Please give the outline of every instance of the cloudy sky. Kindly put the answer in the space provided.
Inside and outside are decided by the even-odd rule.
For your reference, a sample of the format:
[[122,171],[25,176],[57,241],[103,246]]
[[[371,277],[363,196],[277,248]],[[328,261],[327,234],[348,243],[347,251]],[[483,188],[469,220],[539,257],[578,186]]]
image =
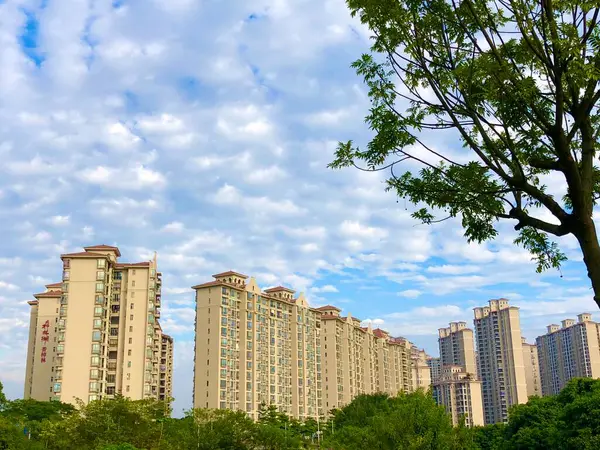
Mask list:
[[[447,221],[428,228],[410,219],[411,207],[384,190],[382,174],[327,170],[337,140],[369,141],[363,118],[369,106],[363,84],[348,65],[368,48],[368,33],[349,16],[342,0],[0,0],[0,253],[0,376],[10,397],[22,396],[28,320],[28,300],[47,283],[60,280],[60,253],[99,243],[118,245],[126,261],[144,260],[156,251],[164,279],[163,329],[175,337],[175,412],[191,406],[194,306],[191,285],[209,280],[212,273],[233,269],[255,276],[262,287],[281,283],[306,293],[313,306],[331,303],[437,353],[436,329],[451,320],[472,320],[472,308],[503,295],[521,307],[523,334],[532,341],[547,324],[595,308],[576,244],[571,238],[560,241],[571,260],[561,271],[537,275],[529,255],[513,246],[512,224],[505,224],[497,241],[484,245],[466,244],[459,223]],[[439,150],[462,151],[452,135],[432,136]]]

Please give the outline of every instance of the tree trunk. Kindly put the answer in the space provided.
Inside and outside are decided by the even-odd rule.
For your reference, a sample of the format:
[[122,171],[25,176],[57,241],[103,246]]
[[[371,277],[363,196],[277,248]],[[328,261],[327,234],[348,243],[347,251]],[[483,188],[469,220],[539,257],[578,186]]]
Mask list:
[[594,293],[594,300],[600,309],[600,246],[595,225],[593,219],[590,217],[583,220],[578,230],[575,234],[583,254],[583,260],[586,266],[589,278],[591,282]]

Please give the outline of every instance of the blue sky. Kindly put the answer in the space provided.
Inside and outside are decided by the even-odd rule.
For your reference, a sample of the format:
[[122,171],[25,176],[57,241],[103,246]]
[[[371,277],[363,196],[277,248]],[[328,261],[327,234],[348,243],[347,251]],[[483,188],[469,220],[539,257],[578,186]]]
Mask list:
[[[28,321],[28,300],[46,284],[60,279],[60,253],[99,243],[119,245],[125,260],[149,259],[155,250],[164,276],[163,329],[175,337],[175,412],[191,406],[194,308],[191,286],[209,280],[212,273],[233,269],[256,276],[261,287],[283,284],[306,293],[313,306],[331,303],[437,353],[436,330],[451,320],[472,320],[472,308],[504,295],[521,308],[522,330],[530,341],[543,332],[546,325],[587,310],[596,311],[575,240],[568,238],[559,241],[570,259],[561,272],[537,274],[528,254],[512,245],[512,223],[502,224],[499,239],[484,245],[466,244],[458,222],[447,221],[427,228],[409,217],[413,208],[383,190],[383,174],[327,170],[338,139],[367,143],[370,136],[363,119],[369,106],[364,86],[348,65],[368,48],[368,31],[350,18],[342,0],[146,0],[142,1],[0,0],[0,233],[0,378],[12,398],[22,395]],[[445,133],[430,136],[435,148],[466,158],[454,135]],[[558,195],[563,184],[550,178],[547,186]]]

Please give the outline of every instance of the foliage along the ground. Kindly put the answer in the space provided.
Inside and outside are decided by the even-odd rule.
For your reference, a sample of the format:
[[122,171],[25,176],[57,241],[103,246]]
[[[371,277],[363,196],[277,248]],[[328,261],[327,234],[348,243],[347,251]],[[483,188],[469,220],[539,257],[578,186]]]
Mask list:
[[257,423],[240,411],[198,409],[188,411],[183,418],[173,419],[164,403],[150,400],[134,401],[122,397],[75,407],[58,402],[40,402],[33,400],[5,401],[0,384],[0,450],[48,449],[53,450],[185,450],[189,449],[274,450],[313,448],[359,450],[367,449],[402,450],[500,450],[525,449],[590,450],[600,448],[600,380],[576,379],[570,382],[558,396],[532,399],[527,403],[511,409],[508,423],[470,429],[463,426],[453,427],[450,418],[441,407],[436,405],[430,394],[421,391],[392,397],[385,394],[362,395],[343,408],[334,411],[328,420],[300,422],[281,413],[273,406],[263,405]]

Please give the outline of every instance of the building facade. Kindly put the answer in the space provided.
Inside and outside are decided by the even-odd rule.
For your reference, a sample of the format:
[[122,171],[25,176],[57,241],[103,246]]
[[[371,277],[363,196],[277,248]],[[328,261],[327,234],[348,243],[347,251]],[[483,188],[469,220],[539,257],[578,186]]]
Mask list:
[[438,357],[431,357],[427,359],[427,363],[429,367],[430,371],[430,376],[432,385],[434,383],[440,378],[441,374],[441,365],[440,358]]
[[194,286],[196,293],[196,326],[193,404],[195,408],[214,408],[240,410],[246,411],[252,418],[257,418],[261,404],[274,404],[281,412],[298,417],[317,417],[323,414],[322,381],[321,336],[319,312],[309,307],[303,296],[294,299],[294,291],[283,287],[275,288],[262,292],[254,280],[234,271],[214,275],[214,281]]
[[481,380],[485,425],[507,421],[509,407],[516,404],[525,403],[527,399],[527,387],[523,357],[522,339],[520,327],[519,308],[509,305],[509,301],[505,299],[489,300],[489,306],[474,308],[474,320],[478,357],[478,365],[477,372]]
[[444,406],[449,415],[451,415],[453,424],[457,426],[463,417],[466,426],[483,426],[484,422],[484,417],[482,403],[482,399],[481,382],[474,379],[474,374],[465,372],[462,366],[447,365],[442,367],[442,372],[439,378],[433,386],[433,395],[437,403]]
[[433,384],[433,394],[437,403],[444,406],[452,418],[454,425],[457,425],[463,416],[467,426],[484,425],[481,383],[477,378],[476,360],[475,355],[473,330],[467,327],[465,322],[450,322],[449,327],[438,329],[439,336],[438,340],[440,353],[439,364],[441,368],[440,372]]
[[439,336],[440,363],[442,368],[445,366],[457,366],[462,367],[464,372],[476,376],[476,370],[473,329],[467,328],[466,322],[451,322],[447,328],[442,328],[438,330]]
[[[113,397],[118,393],[133,399],[160,398],[159,380],[162,331],[159,324],[161,301],[161,277],[156,268],[156,260],[130,264],[118,261],[121,254],[117,247],[98,245],[84,248],[83,252],[62,254],[62,282],[48,285],[45,292],[34,295],[35,300],[29,302],[31,308],[24,397],[39,400],[58,400],[74,404],[78,399],[84,402]],[[165,396],[171,398],[171,392],[165,390]]]
[[172,394],[173,359],[174,345],[174,341],[172,337],[166,334],[162,333],[161,339],[160,358],[159,390],[159,400],[164,401],[170,401]]
[[562,320],[562,328],[554,324],[547,327],[547,334],[539,336],[536,340],[539,363],[539,370],[542,394],[545,396],[558,394],[569,380],[575,377],[583,377],[600,378],[600,324],[592,321],[589,313],[579,314],[577,323],[571,319]]
[[255,279],[233,271],[213,275],[214,280],[194,286],[196,303],[194,378],[193,404],[195,408],[209,408],[243,410],[251,417],[256,418],[262,404],[274,405],[282,412],[298,418],[323,417],[333,409],[343,406],[359,394],[379,392],[394,394],[412,389],[410,360],[411,344],[404,339],[390,337],[384,330],[361,327],[361,321],[351,316],[341,317],[339,308],[331,306],[312,309],[302,294],[296,296],[293,290],[281,286],[263,291],[258,286]]
[[536,344],[528,344],[524,338],[522,338],[523,357],[526,381],[528,398],[534,396],[542,396],[539,369],[538,351]]
[[432,382],[431,371],[428,361],[431,357],[422,349],[419,349],[413,345],[411,356],[412,379],[413,383],[412,390],[415,391],[421,389],[427,392],[431,387]]

